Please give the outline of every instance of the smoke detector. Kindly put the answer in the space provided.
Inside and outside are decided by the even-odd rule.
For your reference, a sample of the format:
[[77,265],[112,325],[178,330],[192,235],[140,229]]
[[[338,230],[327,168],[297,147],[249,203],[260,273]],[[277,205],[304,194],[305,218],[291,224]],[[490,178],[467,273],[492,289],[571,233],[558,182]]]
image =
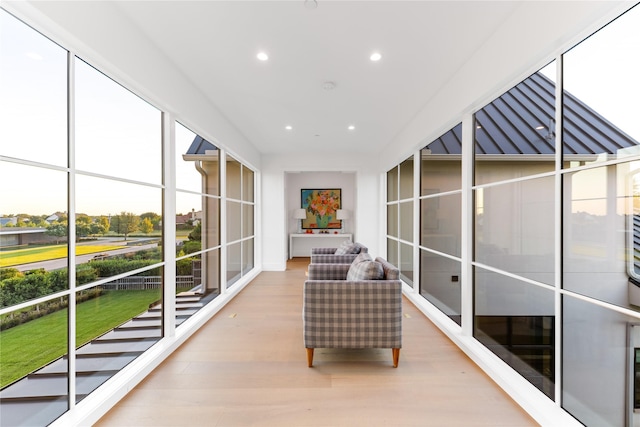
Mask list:
[[327,81],[323,83],[322,88],[326,91],[330,91],[334,89],[336,85],[335,83],[330,81]]

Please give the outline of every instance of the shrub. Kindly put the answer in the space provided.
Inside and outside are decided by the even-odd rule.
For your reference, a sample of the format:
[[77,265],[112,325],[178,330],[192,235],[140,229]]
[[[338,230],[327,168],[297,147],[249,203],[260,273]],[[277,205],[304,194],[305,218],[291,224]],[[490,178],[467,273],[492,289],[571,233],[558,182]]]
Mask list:
[[0,281],[11,278],[16,277],[20,277],[24,275],[23,273],[18,270],[14,268],[1,268],[0,271]]
[[187,259],[183,259],[176,261],[176,274],[179,276],[187,276],[192,275],[192,271],[193,271],[192,265],[193,259],[189,258]]
[[[137,260],[115,259],[107,259],[109,260],[91,262],[91,266],[96,270],[98,277],[109,277],[113,276],[136,269],[145,267],[159,262],[161,260]],[[159,267],[140,274],[143,276],[156,276],[161,275],[161,268]]]
[[190,241],[185,241],[181,249],[184,253],[185,255],[200,251],[201,249],[201,243],[200,241],[188,240]]

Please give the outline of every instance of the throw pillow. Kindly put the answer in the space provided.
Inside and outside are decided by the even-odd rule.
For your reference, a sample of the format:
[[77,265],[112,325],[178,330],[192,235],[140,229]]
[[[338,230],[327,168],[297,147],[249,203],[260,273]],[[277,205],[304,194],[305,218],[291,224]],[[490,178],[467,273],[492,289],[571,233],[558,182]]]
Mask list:
[[347,240],[346,240],[342,242],[342,244],[335,250],[335,255],[343,255],[347,254],[352,253],[353,247],[352,249],[353,244]]
[[384,272],[382,266],[379,262],[373,261],[364,261],[357,263],[354,262],[349,269],[347,275],[347,280],[350,281],[375,280],[379,280],[384,278]]
[[348,254],[356,254],[360,253],[360,246],[356,243],[354,243],[350,245],[346,248]]
[[352,266],[359,263],[366,261],[373,261],[373,259],[369,253],[359,253],[352,262]]

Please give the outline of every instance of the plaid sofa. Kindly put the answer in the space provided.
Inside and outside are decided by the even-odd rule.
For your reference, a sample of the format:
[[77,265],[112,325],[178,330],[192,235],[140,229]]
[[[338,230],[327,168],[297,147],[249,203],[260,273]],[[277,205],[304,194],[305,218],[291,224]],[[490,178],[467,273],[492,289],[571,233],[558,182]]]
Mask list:
[[346,254],[336,255],[335,253],[338,248],[333,247],[331,248],[312,248],[311,253],[311,263],[320,264],[351,264],[357,255],[362,252],[366,253],[368,252],[368,248],[357,242],[353,242],[357,249],[357,252],[350,254]]
[[307,359],[309,368],[313,363],[313,353],[315,348],[392,348],[393,366],[397,368],[402,338],[402,294],[398,268],[379,257],[375,261],[381,263],[385,274],[383,280],[346,281],[349,264],[309,264],[309,276],[304,285],[303,310],[303,326],[304,344],[307,351]]

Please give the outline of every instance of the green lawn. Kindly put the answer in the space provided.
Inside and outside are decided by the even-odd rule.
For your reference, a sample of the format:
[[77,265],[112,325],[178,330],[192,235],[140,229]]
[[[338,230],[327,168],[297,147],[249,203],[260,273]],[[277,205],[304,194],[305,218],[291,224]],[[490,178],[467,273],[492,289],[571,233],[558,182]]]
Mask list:
[[[63,258],[67,257],[68,248],[66,244],[13,250],[0,252],[0,268],[29,263],[48,260]],[[84,245],[80,246],[76,246],[76,255],[83,255],[102,252],[122,248],[125,246],[117,245]]]
[[[0,388],[41,367],[67,353],[67,310],[65,309],[7,330],[0,332]],[[160,290],[145,290],[143,291],[107,291],[100,297],[79,304],[77,308],[77,348],[148,309],[149,304],[160,299]]]

